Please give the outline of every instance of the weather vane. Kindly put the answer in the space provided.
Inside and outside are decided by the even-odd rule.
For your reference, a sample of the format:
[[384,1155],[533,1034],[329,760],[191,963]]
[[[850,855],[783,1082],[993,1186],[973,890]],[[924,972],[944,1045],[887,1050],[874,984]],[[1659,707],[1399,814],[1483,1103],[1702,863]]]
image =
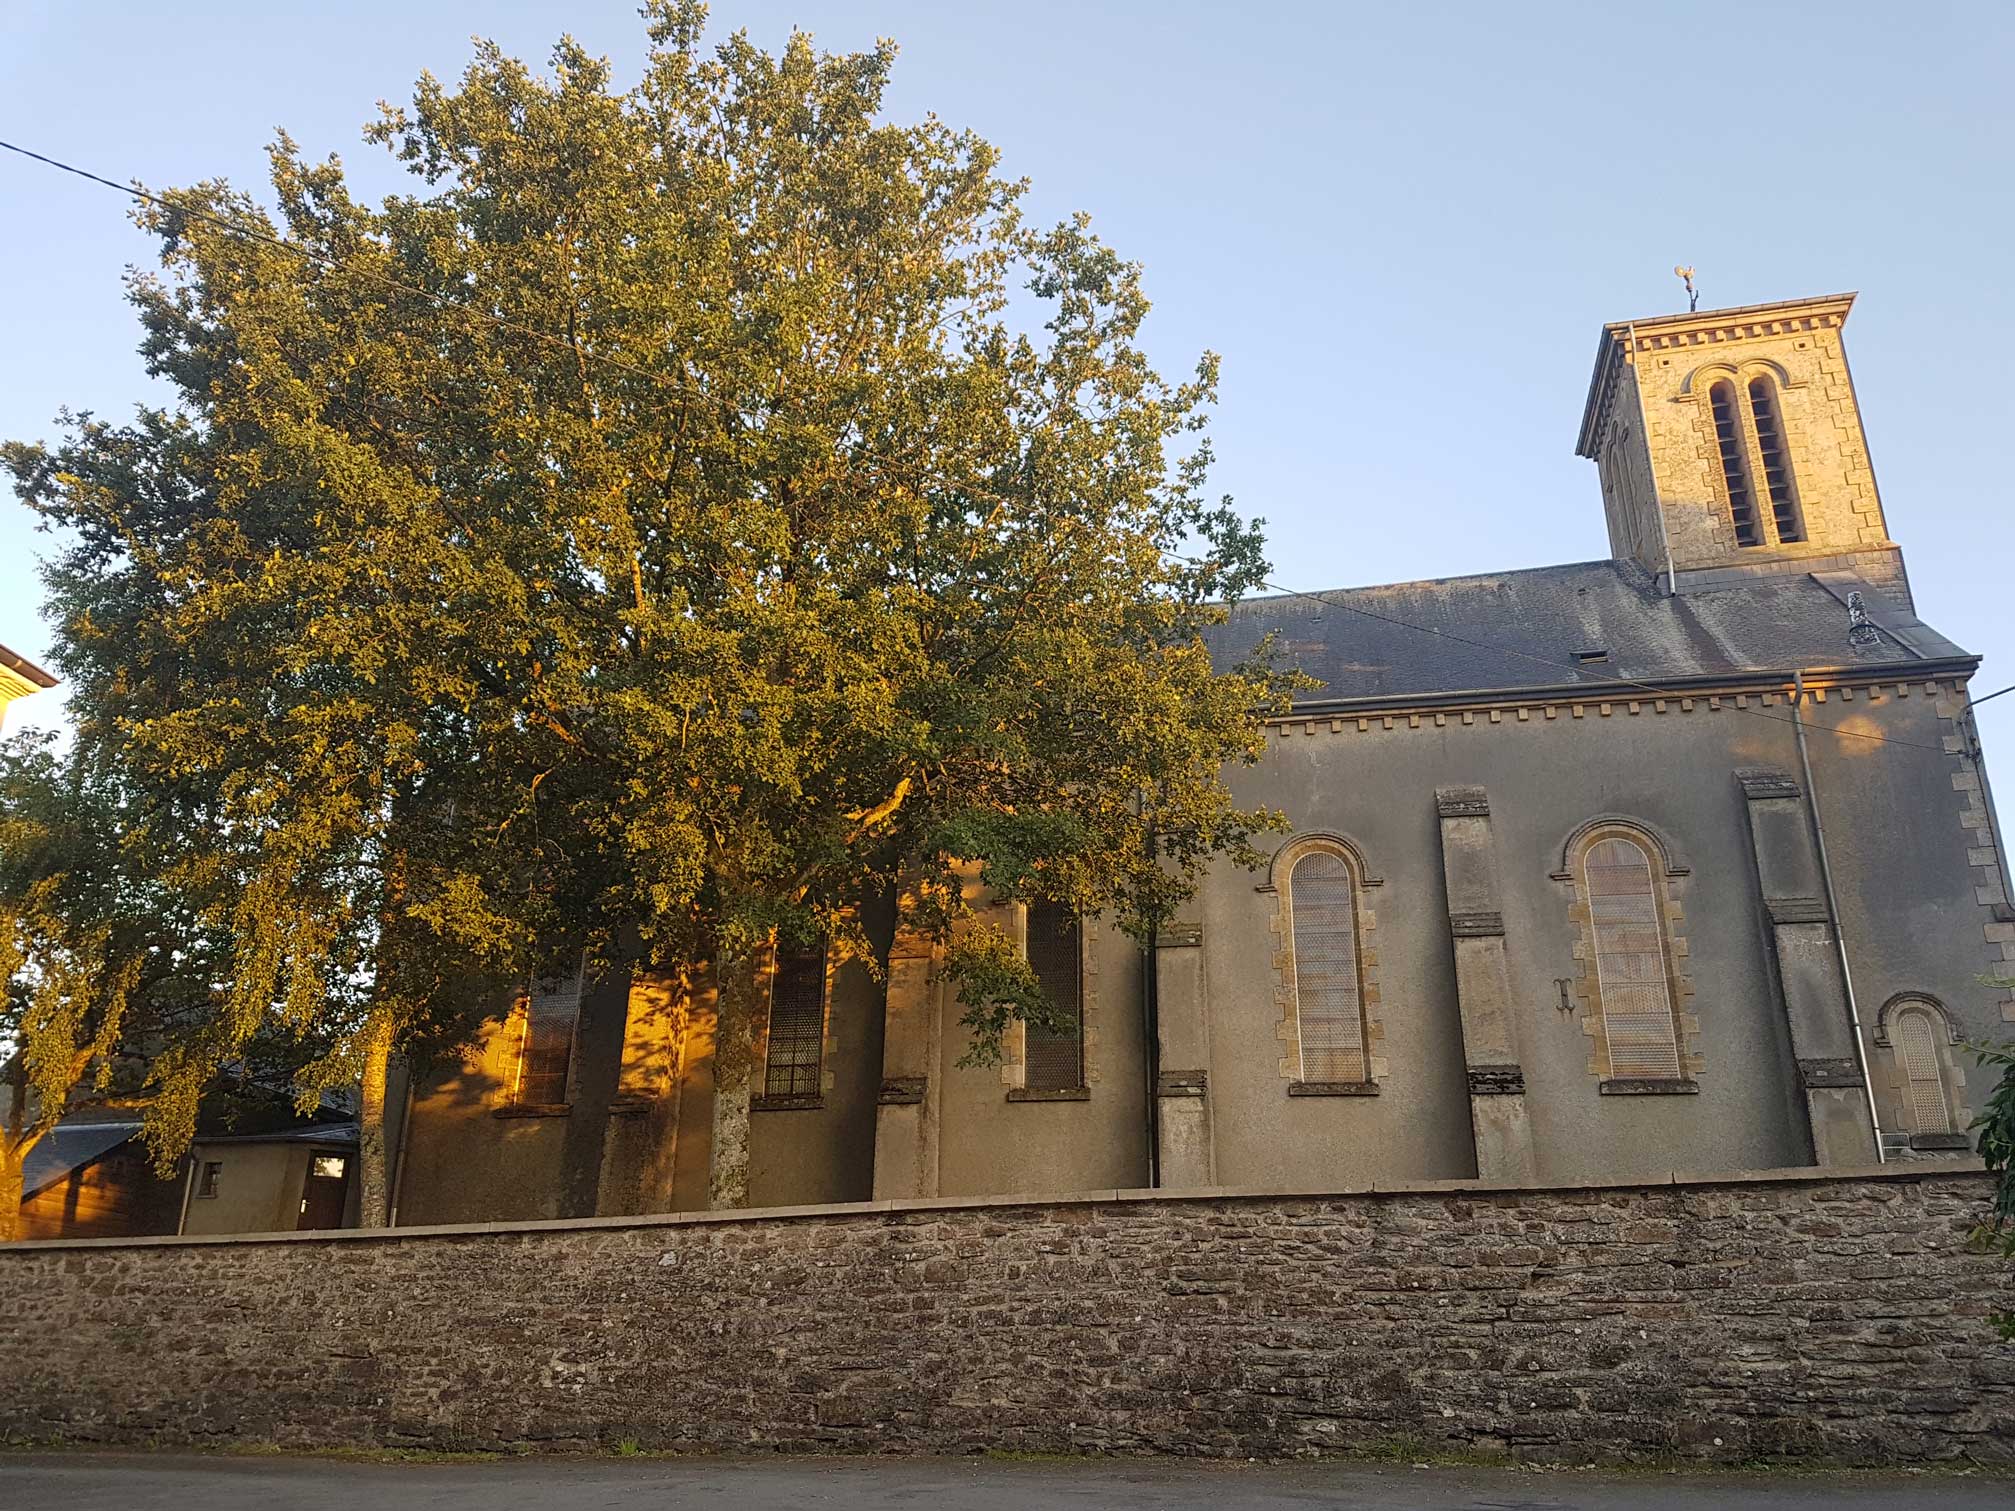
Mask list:
[[1675,275],[1681,279],[1686,289],[1689,300],[1689,312],[1697,311],[1699,295],[1694,283],[1695,270],[1691,267],[1682,265],[1674,268]]

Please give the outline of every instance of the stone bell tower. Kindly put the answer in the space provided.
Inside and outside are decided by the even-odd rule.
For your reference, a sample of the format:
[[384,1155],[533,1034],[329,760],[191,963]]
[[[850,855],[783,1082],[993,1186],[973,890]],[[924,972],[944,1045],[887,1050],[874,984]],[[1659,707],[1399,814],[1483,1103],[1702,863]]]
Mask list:
[[1907,607],[1908,593],[1899,550],[1888,536],[1841,335],[1855,295],[1845,294],[1612,323],[1603,328],[1576,452],[1598,463],[1613,557],[1637,561],[1674,592],[1732,586],[1757,575],[1848,568]]

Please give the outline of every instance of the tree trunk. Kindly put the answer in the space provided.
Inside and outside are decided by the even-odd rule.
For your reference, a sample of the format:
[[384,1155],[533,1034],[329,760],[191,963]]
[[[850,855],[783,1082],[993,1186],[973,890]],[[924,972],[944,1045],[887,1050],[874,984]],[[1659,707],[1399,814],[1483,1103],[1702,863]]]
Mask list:
[[761,955],[717,962],[717,1020],[714,1051],[715,1091],[709,1178],[709,1206],[715,1210],[747,1207],[749,1200],[750,1123],[756,1023],[763,1005],[766,974]]
[[388,1065],[394,1038],[394,1022],[388,1011],[375,1013],[366,1028],[359,1108],[359,1160],[361,1189],[359,1227],[382,1228],[388,1223],[389,1189],[385,1118]]
[[0,1144],[0,1243],[10,1243],[19,1239],[22,1225],[23,1175],[26,1151],[11,1142]]

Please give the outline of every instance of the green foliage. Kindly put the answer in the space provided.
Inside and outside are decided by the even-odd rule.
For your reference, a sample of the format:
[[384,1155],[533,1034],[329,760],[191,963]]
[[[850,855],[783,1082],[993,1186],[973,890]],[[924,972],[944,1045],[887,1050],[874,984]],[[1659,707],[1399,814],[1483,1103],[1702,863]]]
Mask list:
[[[1993,1213],[1978,1235],[1982,1244],[1998,1249],[2002,1256],[2015,1261],[2015,1043],[1992,1046],[1975,1046],[1974,1052],[1982,1066],[2000,1069],[2000,1079],[1972,1126],[1979,1131],[1977,1147],[1989,1170],[1997,1173]],[[2015,1313],[2000,1313],[1994,1319],[2005,1337],[2015,1340]]]
[[[0,1127],[0,1165],[14,1172],[21,1157],[67,1113],[108,1100],[134,1098],[146,1089],[152,1056],[203,1028],[210,1004],[209,970],[215,958],[180,896],[158,883],[147,864],[147,824],[112,767],[81,741],[64,753],[51,735],[29,733],[0,743],[0,1043],[9,1057],[4,1127]],[[185,1146],[155,1132],[156,1163],[170,1166]]]
[[[162,273],[132,281],[149,363],[176,400],[119,428],[80,416],[60,448],[7,447],[20,496],[72,541],[49,574],[80,721],[159,804],[162,869],[233,945],[219,1013],[162,1074],[186,1088],[271,1021],[335,1027],[323,1077],[346,1077],[380,1025],[451,1039],[481,1007],[484,983],[523,978],[586,947],[599,959],[746,956],[769,937],[829,934],[871,959],[886,951],[860,919],[898,896],[906,925],[947,942],[983,1053],[1011,1017],[1045,1010],[1031,977],[971,915],[962,866],[1011,894],[1066,902],[1145,930],[1179,903],[1216,855],[1244,860],[1278,815],[1235,807],[1222,770],[1254,759],[1292,681],[1266,666],[1214,668],[1200,636],[1263,572],[1259,531],[1206,491],[1216,358],[1174,383],[1157,375],[1137,341],[1148,310],[1139,272],[1076,219],[1030,228],[989,144],[940,123],[882,119],[893,48],[824,56],[802,34],[768,57],[740,34],[705,52],[703,6],[655,0],[642,80],[618,90],[605,62],[561,41],[543,78],[486,44],[455,89],[428,78],[368,130],[418,181],[375,208],[351,198],[340,163],[307,161],[284,137],[270,151],[276,216],[219,183],[177,192],[138,218],[161,241]],[[228,233],[205,216],[261,228],[299,252]]]

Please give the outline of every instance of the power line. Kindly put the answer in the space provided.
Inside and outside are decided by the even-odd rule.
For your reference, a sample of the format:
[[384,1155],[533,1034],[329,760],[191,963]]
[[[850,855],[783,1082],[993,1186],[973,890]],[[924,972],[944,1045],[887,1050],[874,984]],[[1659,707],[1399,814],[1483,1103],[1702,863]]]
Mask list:
[[444,310],[455,312],[567,352],[573,356],[606,365],[660,386],[678,389],[741,413],[732,401],[690,382],[646,369],[605,353],[585,351],[570,340],[493,312],[470,308],[438,292],[380,274],[257,227],[234,221],[188,204],[179,204],[133,185],[125,185],[90,171],[0,138],[0,148],[169,212],[199,220],[226,232],[286,252],[331,271],[346,272],[408,296],[423,299]]
[[[132,185],[122,183],[0,138],[0,148],[163,210],[205,222],[227,233],[253,240],[334,271],[348,272],[404,294],[562,350],[579,359],[606,365],[660,386],[682,390],[740,412],[730,400],[691,383],[643,368],[604,353],[585,351],[570,340],[491,312],[471,309],[436,292],[379,274],[265,231],[186,204],[179,204]],[[1476,640],[1328,597],[1262,581],[1261,585],[1274,592],[1463,645],[1574,673],[1578,679],[1591,675],[1585,665],[1554,660],[1500,644]],[[1946,754],[1943,748],[1905,739],[1806,721],[1815,729],[1846,737]],[[1598,671],[1594,679],[1664,698],[1684,698],[1692,694]],[[926,475],[928,480],[999,499],[1003,496],[976,484]],[[1790,727],[1800,721],[1739,707],[1735,711]],[[1208,564],[1164,550],[1163,556],[1189,566]]]

